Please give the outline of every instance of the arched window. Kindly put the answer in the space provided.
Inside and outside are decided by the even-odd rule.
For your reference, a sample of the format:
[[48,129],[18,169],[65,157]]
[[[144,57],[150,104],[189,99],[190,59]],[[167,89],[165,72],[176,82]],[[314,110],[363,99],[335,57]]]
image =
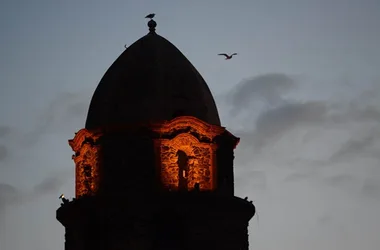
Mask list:
[[187,190],[188,186],[188,180],[187,182],[188,174],[188,158],[187,154],[183,151],[182,150],[178,150],[177,153],[178,160],[177,161],[178,167],[178,171],[179,185],[178,183],[179,190],[183,191]]

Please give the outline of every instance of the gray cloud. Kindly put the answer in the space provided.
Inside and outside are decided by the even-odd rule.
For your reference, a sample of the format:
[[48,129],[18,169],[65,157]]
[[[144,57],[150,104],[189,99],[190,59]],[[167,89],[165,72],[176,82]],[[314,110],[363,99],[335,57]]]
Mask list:
[[22,197],[21,193],[14,186],[4,183],[0,183],[0,214],[6,206],[15,204],[20,201],[21,201]]
[[20,190],[14,186],[4,183],[0,183],[0,213],[8,206],[21,204],[29,201],[33,196],[33,199],[39,198],[47,194],[57,192],[61,186],[63,186],[65,182],[69,179],[69,171],[65,171],[45,178],[40,182],[33,186],[31,190],[27,191]]
[[4,183],[0,183],[0,242],[2,242],[6,239],[3,238],[4,232],[6,228],[5,222],[6,209],[11,206],[14,205],[21,203],[23,198],[21,193],[18,189],[11,185]]
[[84,100],[79,100],[79,97],[77,101],[78,102],[70,103],[67,108],[67,113],[68,115],[72,115],[76,117],[80,117],[84,119],[86,116],[87,111],[90,103]]
[[284,180],[286,182],[295,182],[307,179],[314,177],[314,174],[310,172],[306,173],[307,172],[302,173],[296,172],[294,173],[292,173],[285,177]]
[[279,139],[284,133],[290,129],[303,125],[308,126],[314,126],[324,121],[327,114],[327,109],[325,104],[321,102],[307,102],[303,103],[287,103],[282,106],[261,113],[256,121],[256,128],[253,134],[255,149],[259,149],[264,146],[273,138]]
[[57,192],[61,186],[63,186],[65,182],[67,179],[67,175],[63,176],[51,176],[44,179],[39,183],[36,185],[35,185],[33,189],[35,194],[43,195],[49,193],[53,192]]
[[352,188],[352,186],[357,180],[353,175],[345,173],[341,174],[339,174],[324,178],[325,182],[325,183],[333,187],[337,187],[342,188],[346,190],[348,190]]
[[[9,210],[13,206],[27,205],[27,203],[33,200],[39,199],[46,195],[58,192],[59,188],[64,185],[64,184],[68,179],[69,174],[68,171],[64,171],[55,175],[49,176],[45,178],[40,182],[35,185],[29,190],[21,190],[14,186],[9,184],[4,183],[0,183],[0,242],[4,241],[4,232],[8,226],[5,223],[5,219]],[[58,200],[58,193],[57,198]]]
[[7,158],[9,152],[8,151],[7,147],[3,145],[0,145],[0,161],[2,161]]
[[86,116],[86,112],[89,105],[89,102],[83,93],[74,93],[64,92],[57,95],[55,99],[48,105],[46,110],[42,114],[41,118],[41,122],[37,130],[41,131],[42,133],[53,128],[56,130],[63,128],[63,124],[71,122],[73,118],[79,118],[84,119]]
[[87,110],[90,102],[89,98],[85,92],[75,93],[64,92],[57,95],[55,99],[50,103],[48,104],[46,109],[41,111],[41,113],[38,117],[37,125],[25,135],[24,144],[29,146],[37,142],[40,137],[48,133],[61,134],[68,133],[72,134],[72,132],[81,128],[84,127]]
[[[4,145],[1,145],[0,143],[0,162],[4,160],[8,157],[9,153],[9,152],[8,148]],[[0,139],[4,138],[10,134],[11,130],[12,129],[8,126],[0,125]]]
[[232,106],[232,110],[231,114],[233,115],[247,109],[252,100],[259,100],[268,103],[272,105],[276,105],[282,101],[282,95],[296,86],[295,80],[291,77],[285,74],[277,73],[271,73],[267,74],[261,75],[248,79],[244,80],[233,90],[229,93],[228,98]]
[[343,103],[334,106],[337,111],[330,117],[332,121],[338,123],[342,123],[354,121],[363,122],[380,122],[380,108],[372,105],[369,105],[365,99],[361,99],[359,104],[358,101],[354,101],[347,103]]
[[[292,77],[282,74],[273,73],[260,76],[244,81],[233,91],[231,91],[232,107],[239,114],[244,114],[243,124],[245,124],[244,129],[233,132],[242,138],[242,144],[246,147],[253,148],[255,153],[259,153],[262,148],[281,139],[283,135],[292,130],[299,128],[324,128],[329,129],[338,128],[341,130],[347,129],[350,124],[355,123],[380,123],[380,107],[376,103],[369,102],[375,98],[373,97],[380,96],[375,85],[372,91],[365,91],[357,95],[355,99],[348,100],[339,100],[339,99],[319,101],[300,101],[289,99],[284,99],[284,94],[292,89],[296,90],[297,85]],[[367,150],[373,145],[376,139],[374,134],[380,132],[374,131],[362,138],[352,138],[333,156],[331,160],[335,160],[342,159],[343,155],[351,154],[350,151]],[[274,104],[260,109],[249,109],[249,103],[258,96],[272,104]],[[313,140],[312,134],[307,134],[308,138],[305,142]],[[256,117],[252,126],[250,121],[252,116]],[[252,152],[252,149],[243,151]]]
[[324,225],[330,225],[333,220],[333,217],[330,215],[326,214],[324,215],[320,217],[319,216],[318,222],[319,224]]
[[238,188],[239,185],[243,185],[244,181],[242,180],[246,179],[249,179],[250,181],[249,185],[248,185],[250,189],[255,190],[265,190],[267,187],[267,177],[265,171],[255,170],[247,170],[249,171],[245,171],[240,175],[236,175],[235,178],[235,184]]
[[255,125],[248,127],[246,126],[244,130],[234,131],[237,136],[242,138],[237,155],[240,163],[245,164],[252,160],[245,156],[258,155],[267,146],[277,142],[288,132],[297,128],[304,127],[315,127],[323,125],[326,121],[329,110],[327,105],[322,102],[295,102],[287,101],[280,106],[262,111],[255,120]]
[[373,178],[375,177],[371,177],[366,179],[362,187],[362,194],[372,198],[380,200],[380,184],[379,179]]
[[9,126],[1,125],[0,126],[0,138],[4,138],[6,136],[11,132],[11,128]]
[[[305,102],[287,101],[281,106],[266,110],[259,114],[255,122],[255,127],[250,129],[248,127],[245,131],[239,132],[246,140],[249,139],[256,149],[260,149],[273,139],[277,140],[288,131],[301,126],[306,127],[324,126],[332,128],[333,126],[341,124],[345,125],[350,122],[380,122],[380,112],[374,107],[370,107],[363,109],[354,108],[346,112],[339,110],[339,108],[331,104],[316,101],[312,102]],[[366,147],[370,147],[374,142],[378,131],[371,130],[371,132],[363,138],[359,139],[352,139],[344,145],[340,152],[336,152],[335,158],[340,157],[344,154],[348,154],[354,151],[362,150]]]
[[374,146],[378,140],[379,142],[380,134],[380,129],[377,128],[368,130],[365,135],[359,138],[350,138],[347,142],[342,145],[340,149],[331,156],[330,160],[333,161],[349,160],[356,157],[360,156],[375,157],[379,158],[378,151]]
[[[291,85],[281,90],[280,88],[273,92],[255,90],[253,94],[248,91],[234,91],[236,113],[240,115],[239,120],[239,129],[232,132],[242,139],[236,153],[235,166],[244,165],[247,169],[234,168],[241,173],[236,175],[238,177],[252,171],[248,169],[265,164],[270,172],[277,167],[281,170],[272,175],[264,169],[264,173],[272,178],[280,173],[284,175],[279,179],[291,188],[302,183],[315,186],[316,193],[333,192],[325,199],[331,199],[338,194],[355,199],[372,199],[379,200],[380,187],[378,178],[380,159],[378,152],[380,152],[380,105],[378,101],[380,97],[380,92],[376,86],[371,89],[360,92],[351,97],[347,96],[336,98],[332,94],[330,99],[307,101],[303,101],[293,99],[287,94],[289,90],[298,91],[297,86],[301,86],[301,81],[299,85]],[[249,106],[251,100],[248,96],[254,97],[261,96],[263,100],[275,100],[257,108],[258,105]],[[326,212],[326,218],[322,218],[319,222],[323,224],[330,220],[332,215]],[[239,186],[245,189],[252,186],[246,183]],[[238,96],[242,94],[242,101]],[[245,177],[251,179],[252,175]],[[259,186],[254,190],[260,190]]]

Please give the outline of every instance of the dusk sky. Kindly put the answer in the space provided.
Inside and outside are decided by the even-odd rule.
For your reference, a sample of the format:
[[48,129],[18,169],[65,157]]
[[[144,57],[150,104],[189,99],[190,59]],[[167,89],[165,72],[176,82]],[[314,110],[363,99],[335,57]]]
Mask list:
[[[156,13],[157,33],[170,41],[191,61],[207,82],[215,98],[223,126],[242,139],[235,152],[235,179],[236,195],[242,197],[248,196],[257,207],[257,214],[250,222],[250,250],[321,250],[378,250],[380,246],[380,39],[380,0],[230,0],[183,1],[103,0],[81,1],[1,0],[0,6],[0,250],[41,250],[64,249],[64,228],[55,218],[56,209],[60,206],[59,195],[63,193],[70,198],[74,196],[74,163],[71,158],[72,152],[67,141],[84,126],[90,99],[103,74],[127,46],[148,33],[146,14]],[[217,53],[239,53],[232,60],[226,61]]]

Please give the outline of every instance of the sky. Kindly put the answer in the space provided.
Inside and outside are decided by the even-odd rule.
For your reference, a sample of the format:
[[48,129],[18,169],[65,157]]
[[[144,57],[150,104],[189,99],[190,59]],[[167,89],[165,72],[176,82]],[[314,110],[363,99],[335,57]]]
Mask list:
[[[115,0],[101,1],[1,0],[0,6],[0,250],[39,250],[64,249],[64,228],[55,218],[55,211],[61,205],[58,196],[62,193],[71,198],[74,194],[74,164],[71,158],[72,152],[67,142],[84,125],[90,99],[103,74],[123,50],[148,32],[145,15],[156,12],[157,32],[178,47],[200,72],[208,84],[215,98],[223,125],[242,140],[235,152],[235,179],[236,195],[253,200],[258,212],[249,225],[250,249],[265,250],[323,249],[346,250],[356,249],[371,250],[379,249],[380,212],[380,74],[378,70],[380,66],[380,2],[376,0],[284,0],[226,1],[221,0],[193,1],[119,1]],[[217,53],[239,53],[232,60],[226,61]]]

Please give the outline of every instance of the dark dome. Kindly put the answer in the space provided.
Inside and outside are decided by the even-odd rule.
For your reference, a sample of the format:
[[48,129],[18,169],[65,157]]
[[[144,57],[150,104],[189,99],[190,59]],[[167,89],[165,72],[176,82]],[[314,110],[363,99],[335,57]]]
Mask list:
[[150,122],[170,120],[177,116],[192,116],[214,125],[220,125],[219,115],[212,95],[205,81],[195,68],[177,48],[166,39],[156,34],[154,30],[155,24],[149,23],[151,32],[134,43],[122,53],[107,71],[101,80],[92,98],[87,117],[86,128],[91,129],[109,125],[132,123]]

